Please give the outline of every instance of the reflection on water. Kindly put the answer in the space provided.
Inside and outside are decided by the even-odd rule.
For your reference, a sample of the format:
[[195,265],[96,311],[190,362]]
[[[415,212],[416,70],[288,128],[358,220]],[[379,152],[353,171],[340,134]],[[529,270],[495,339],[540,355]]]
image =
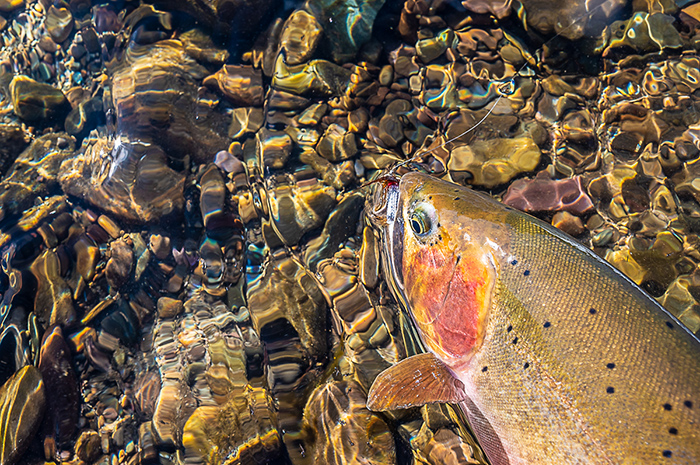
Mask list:
[[535,214],[581,240],[647,290],[694,332],[700,331],[698,234],[700,230],[700,58],[700,5],[681,0],[541,2],[537,0],[391,1],[231,1],[115,2],[0,0],[0,293],[0,400],[0,464],[70,461],[77,463],[485,463],[481,452],[452,406],[433,406],[381,415],[366,410],[366,391],[377,373],[419,348],[413,330],[390,295],[378,259],[378,239],[364,219],[364,182],[409,156],[440,177],[486,190],[510,205]]

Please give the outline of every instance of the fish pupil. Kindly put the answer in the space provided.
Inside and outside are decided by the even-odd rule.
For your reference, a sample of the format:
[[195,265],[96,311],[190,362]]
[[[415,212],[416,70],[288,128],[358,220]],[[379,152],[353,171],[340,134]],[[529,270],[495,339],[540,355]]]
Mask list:
[[413,218],[411,220],[411,226],[414,232],[419,235],[423,234],[422,224],[417,219]]
[[415,210],[411,216],[410,220],[410,224],[413,231],[417,236],[421,237],[427,235],[430,231],[432,227],[431,222],[426,213],[420,210]]

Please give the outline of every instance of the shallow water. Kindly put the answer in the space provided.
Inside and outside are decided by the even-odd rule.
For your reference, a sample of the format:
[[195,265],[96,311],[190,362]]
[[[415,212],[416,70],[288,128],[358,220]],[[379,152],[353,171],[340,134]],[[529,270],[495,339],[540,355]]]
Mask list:
[[700,241],[700,58],[700,4],[681,0],[571,1],[554,8],[547,2],[501,0],[328,2],[230,1],[116,2],[0,0],[0,236],[1,274],[0,399],[10,409],[25,409],[19,417],[0,411],[0,464],[69,461],[76,463],[486,463],[458,413],[448,404],[377,415],[366,409],[366,391],[378,372],[419,349],[412,327],[389,293],[378,259],[377,234],[366,224],[364,183],[400,161],[415,157],[408,167],[481,189],[564,230],[613,264],[653,296],[693,332],[700,331]]

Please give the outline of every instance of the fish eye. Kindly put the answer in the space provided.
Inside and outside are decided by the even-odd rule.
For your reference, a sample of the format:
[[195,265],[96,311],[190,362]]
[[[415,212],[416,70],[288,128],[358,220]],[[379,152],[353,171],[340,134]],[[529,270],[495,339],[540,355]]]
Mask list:
[[416,207],[410,215],[409,222],[412,229],[416,236],[420,237],[424,237],[433,231],[433,221],[431,212],[427,205],[421,204]]

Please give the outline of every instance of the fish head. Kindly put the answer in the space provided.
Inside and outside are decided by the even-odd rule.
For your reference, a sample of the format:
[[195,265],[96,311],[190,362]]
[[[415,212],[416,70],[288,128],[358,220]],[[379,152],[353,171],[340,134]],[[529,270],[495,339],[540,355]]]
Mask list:
[[380,181],[371,202],[370,218],[382,230],[383,240],[382,258],[393,292],[410,313],[425,346],[454,371],[463,368],[483,343],[498,271],[497,255],[504,254],[497,236],[504,234],[497,226],[501,212],[493,209],[493,201],[462,187],[451,184],[420,173],[410,173],[399,177],[388,176]]

